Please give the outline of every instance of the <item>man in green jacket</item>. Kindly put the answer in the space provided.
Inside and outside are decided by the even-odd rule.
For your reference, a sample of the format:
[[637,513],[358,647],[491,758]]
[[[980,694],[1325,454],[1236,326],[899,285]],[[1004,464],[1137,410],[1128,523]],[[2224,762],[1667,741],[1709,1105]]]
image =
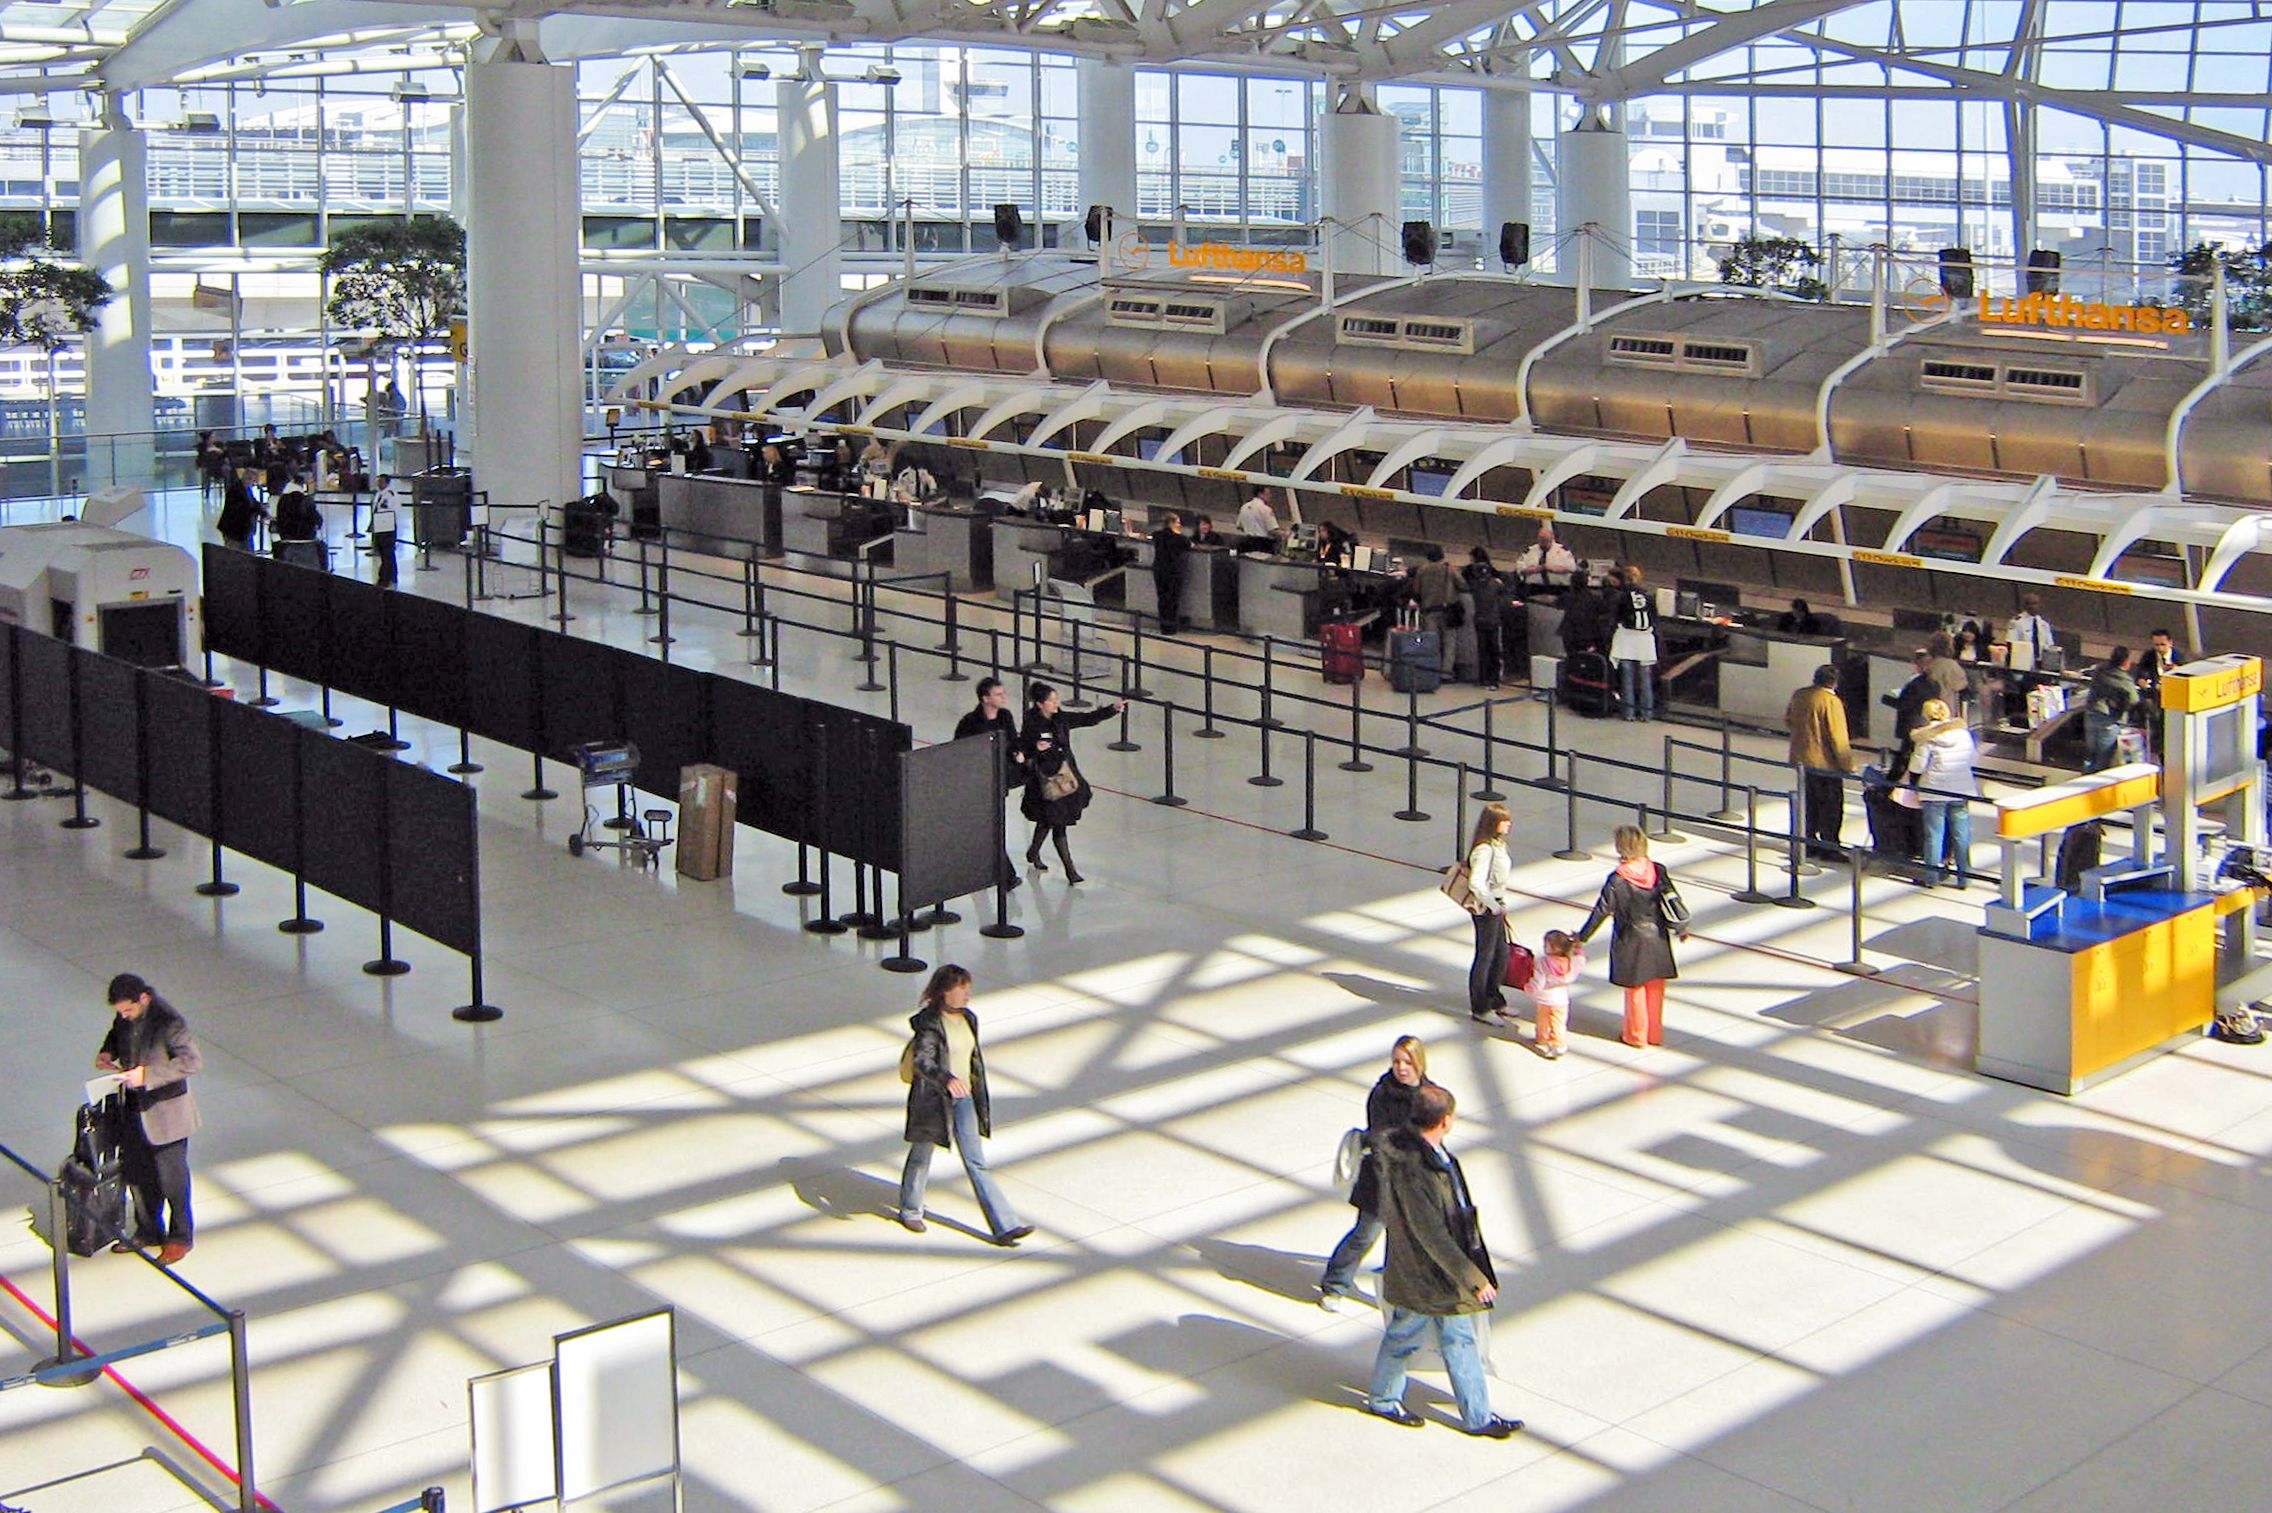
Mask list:
[[1454,1121],[1455,1101],[1447,1090],[1429,1083],[1415,1093],[1411,1126],[1374,1140],[1380,1179],[1379,1204],[1388,1243],[1382,1297],[1388,1306],[1386,1326],[1364,1408],[1369,1413],[1405,1427],[1420,1427],[1425,1421],[1402,1405],[1409,1360],[1430,1335],[1444,1360],[1466,1433],[1503,1440],[1522,1428],[1522,1420],[1503,1418],[1493,1411],[1477,1338],[1476,1316],[1489,1310],[1497,1294],[1496,1278],[1481,1238],[1476,1212],[1458,1162],[1444,1146]]

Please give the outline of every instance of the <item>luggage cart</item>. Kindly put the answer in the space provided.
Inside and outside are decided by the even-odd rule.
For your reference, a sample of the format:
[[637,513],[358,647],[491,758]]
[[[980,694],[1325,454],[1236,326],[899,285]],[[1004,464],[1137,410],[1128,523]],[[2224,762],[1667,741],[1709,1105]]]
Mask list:
[[[567,848],[573,857],[589,851],[615,849],[622,864],[660,867],[661,852],[672,843],[668,833],[670,810],[657,808],[645,810],[636,820],[631,815],[630,791],[640,758],[634,743],[622,742],[589,742],[570,749],[568,759],[577,767],[585,802],[581,826],[568,837]],[[602,821],[594,792],[614,788],[616,814],[613,821]],[[611,827],[619,832],[615,839],[596,838],[591,832]]]

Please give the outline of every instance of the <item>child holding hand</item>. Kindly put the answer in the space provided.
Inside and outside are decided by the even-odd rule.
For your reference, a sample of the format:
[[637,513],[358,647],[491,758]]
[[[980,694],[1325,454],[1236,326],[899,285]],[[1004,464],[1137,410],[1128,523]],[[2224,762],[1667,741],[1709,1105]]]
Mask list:
[[1586,963],[1586,952],[1571,934],[1560,930],[1546,931],[1527,989],[1534,1007],[1534,1042],[1541,1057],[1558,1060],[1564,1053],[1570,987]]

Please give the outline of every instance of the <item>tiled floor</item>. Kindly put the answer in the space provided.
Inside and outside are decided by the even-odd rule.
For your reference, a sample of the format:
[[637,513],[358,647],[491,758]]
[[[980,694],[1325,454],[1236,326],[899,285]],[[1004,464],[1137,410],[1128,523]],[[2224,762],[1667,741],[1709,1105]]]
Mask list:
[[[1106,791],[1074,836],[1088,884],[1039,875],[1013,901],[1024,940],[982,939],[978,911],[915,946],[977,973],[1007,1188],[1041,1233],[1014,1254],[984,1245],[959,1171],[938,1163],[932,1232],[913,1237],[886,1218],[902,1149],[896,1060],[918,980],[878,971],[879,946],[804,934],[786,847],[745,834],[731,883],[688,884],[566,854],[567,806],[523,803],[524,766],[492,748],[481,787],[492,1027],[457,1024],[463,963],[408,936],[409,977],[369,979],[371,921],[324,899],[325,934],[285,937],[286,881],[232,860],[238,898],[198,898],[204,851],[169,833],[162,862],[125,861],[127,815],[101,801],[102,829],[64,832],[55,801],[0,806],[0,1139],[44,1165],[59,1153],[114,970],[143,971],[188,1014],[204,1045],[198,1247],[182,1274],[251,1316],[260,1481],[283,1509],[367,1513],[436,1482],[467,1508],[466,1378],[547,1355],[556,1332],[670,1302],[678,1306],[687,1502],[693,1509],[2197,1509],[2259,1506],[2272,1446],[2272,1306],[2256,1275],[2272,1244],[2272,1052],[2204,1043],[2069,1102],[1970,1075],[1970,905],[1870,882],[1861,978],[1829,969],[1849,954],[1842,875],[1808,880],[1814,911],[1736,905],[1740,860],[1701,839],[1661,846],[1701,916],[1655,1052],[1615,1041],[1616,992],[1591,973],[1567,1060],[1542,1062],[1516,1034],[1477,1035],[1461,1010],[1468,930],[1431,889],[1456,822],[1449,780],[1422,777],[1429,824],[1402,823],[1403,773],[1319,771],[1320,845],[1293,841],[1301,788],[1253,788],[1253,736],[1177,743],[1179,809],[1162,808],[1157,715],[1141,714],[1135,754],[1083,737],[1083,763]],[[1308,1287],[1348,1214],[1329,1177],[1333,1147],[1401,1032],[1428,1038],[1432,1073],[1463,1100],[1459,1141],[1506,1288],[1493,1323],[1498,1405],[1531,1425],[1508,1444],[1393,1430],[1354,1413],[1378,1324],[1316,1309]],[[0,1393],[0,1500],[41,1512],[192,1507],[213,1477],[114,1386]],[[1515,788],[1526,939],[1573,919],[1600,877],[1607,808],[1581,815],[1594,860],[1561,862],[1562,799]],[[172,1332],[194,1316],[140,1263],[106,1256],[74,1265],[80,1334],[103,1348]],[[228,1460],[226,1355],[210,1341],[127,1362],[122,1374]],[[842,644],[790,631],[782,686],[858,700]],[[969,694],[912,653],[902,666],[906,714],[935,737]],[[680,659],[748,671],[734,619],[690,612],[675,619]],[[577,586],[580,634],[645,638],[633,596]],[[14,1224],[0,1231],[0,1274],[44,1301],[47,1253]],[[0,1377],[43,1352],[29,1314],[0,1297]],[[1664,730],[1591,725],[1589,750],[1650,754]],[[454,736],[410,726],[424,760],[454,759]],[[195,506],[168,501],[161,528],[194,540]],[[1422,1375],[1411,1401],[1441,1420],[1442,1379]],[[1502,728],[1536,735],[1535,710],[1507,710]],[[408,585],[454,593],[456,566]]]

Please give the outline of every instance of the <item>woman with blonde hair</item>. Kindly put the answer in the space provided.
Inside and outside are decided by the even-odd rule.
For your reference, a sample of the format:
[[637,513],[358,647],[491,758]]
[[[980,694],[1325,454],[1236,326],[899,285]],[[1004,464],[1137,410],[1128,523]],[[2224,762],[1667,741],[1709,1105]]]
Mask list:
[[1320,1307],[1335,1312],[1343,1299],[1361,1299],[1354,1283],[1355,1271],[1383,1235],[1384,1226],[1379,1214],[1379,1180],[1370,1142],[1410,1124],[1418,1091],[1430,1084],[1426,1075],[1427,1060],[1424,1044],[1417,1036],[1405,1035],[1394,1041],[1390,1065],[1368,1093],[1363,1145],[1348,1200],[1358,1213],[1353,1225],[1332,1251],[1318,1286]]
[[1510,811],[1501,803],[1486,804],[1473,833],[1466,859],[1469,877],[1469,904],[1474,931],[1474,950],[1468,983],[1470,1015],[1475,1022],[1489,1024],[1508,1010],[1502,991],[1511,949],[1506,915],[1513,902],[1512,865],[1505,842],[1512,823]]
[[1977,746],[1969,730],[1943,699],[1928,699],[1920,708],[1921,723],[1911,732],[1912,753],[1907,781],[1920,791],[1920,815],[1923,838],[1921,887],[1934,887],[1937,880],[1961,888],[1965,883],[1971,853],[1970,800],[1981,792],[1974,767]]
[[1611,922],[1610,981],[1625,990],[1624,1043],[1637,1047],[1661,1045],[1664,983],[1678,975],[1671,942],[1674,933],[1685,933],[1689,914],[1665,868],[1650,858],[1647,836],[1637,825],[1621,825],[1614,832],[1614,845],[1620,860],[1603,885],[1591,912],[1574,938],[1583,946],[1606,920]]

